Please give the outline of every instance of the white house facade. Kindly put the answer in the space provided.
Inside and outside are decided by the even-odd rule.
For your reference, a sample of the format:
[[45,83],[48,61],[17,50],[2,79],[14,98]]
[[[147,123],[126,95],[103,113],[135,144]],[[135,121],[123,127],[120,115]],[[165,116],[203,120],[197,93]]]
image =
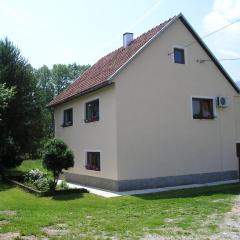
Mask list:
[[240,139],[240,103],[239,90],[235,84],[210,51],[201,40],[181,13],[180,14],[137,38],[133,39],[131,34],[127,33],[124,37],[124,46],[101,59],[81,76],[76,82],[53,100],[48,106],[54,108],[55,130],[55,137],[64,140],[75,153],[75,167],[65,172],[66,179],[70,181],[101,188],[119,191],[212,182],[239,179],[239,161],[236,154],[236,144]]

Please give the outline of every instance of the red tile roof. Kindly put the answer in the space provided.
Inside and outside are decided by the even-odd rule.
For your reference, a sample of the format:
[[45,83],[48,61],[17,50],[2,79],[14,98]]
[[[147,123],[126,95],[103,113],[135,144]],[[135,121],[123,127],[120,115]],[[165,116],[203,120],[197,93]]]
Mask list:
[[105,56],[99,60],[91,67],[82,74],[77,80],[58,95],[46,106],[51,107],[67,101],[73,98],[81,95],[89,91],[89,90],[99,88],[107,84],[107,80],[120,68],[142,47],[152,38],[164,27],[173,19],[171,18],[145,33],[133,40],[127,48],[121,47],[118,49]]

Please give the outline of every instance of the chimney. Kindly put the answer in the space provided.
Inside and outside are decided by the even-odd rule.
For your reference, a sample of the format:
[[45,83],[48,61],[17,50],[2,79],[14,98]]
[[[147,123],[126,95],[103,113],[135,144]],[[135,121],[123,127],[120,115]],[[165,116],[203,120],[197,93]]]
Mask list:
[[127,32],[123,34],[123,47],[126,48],[130,45],[129,44],[133,41],[133,33],[131,33]]

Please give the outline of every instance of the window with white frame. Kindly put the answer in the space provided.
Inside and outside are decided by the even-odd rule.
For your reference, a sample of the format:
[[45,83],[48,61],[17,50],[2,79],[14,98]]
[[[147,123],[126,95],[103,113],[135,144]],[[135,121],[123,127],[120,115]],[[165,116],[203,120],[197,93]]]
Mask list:
[[196,97],[198,98],[192,98],[192,105],[193,119],[214,119],[214,103],[212,98],[200,98]]
[[173,55],[174,53],[174,63],[185,64],[185,56],[184,49],[182,48],[174,48]]

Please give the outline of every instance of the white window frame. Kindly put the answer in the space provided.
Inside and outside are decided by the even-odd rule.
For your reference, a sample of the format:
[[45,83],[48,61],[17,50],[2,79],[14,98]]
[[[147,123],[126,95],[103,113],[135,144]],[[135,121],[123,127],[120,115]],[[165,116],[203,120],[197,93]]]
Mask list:
[[[89,124],[99,122],[101,121],[100,106],[100,96],[95,96],[97,97],[93,97],[83,101],[83,115],[82,113],[83,119],[83,123],[85,124]],[[89,122],[85,122],[86,118],[86,104],[92,101],[96,101],[94,100],[99,100],[99,120],[97,121]]]
[[[191,96],[190,99],[191,115],[191,119],[194,120],[216,120],[217,118],[217,114],[216,101],[216,97],[214,96],[199,96],[195,95],[197,96]],[[214,118],[212,119],[197,119],[193,118],[193,108],[192,101],[193,103],[193,98],[206,99],[212,99],[213,101],[213,114]]]
[[[177,45],[173,45],[172,48],[172,62],[173,64],[184,65],[182,66],[187,65],[188,65],[187,58],[187,48],[183,47],[185,46]],[[175,64],[174,53],[174,49],[176,48],[185,50],[184,51],[184,57],[185,63],[184,64],[176,63]]]

